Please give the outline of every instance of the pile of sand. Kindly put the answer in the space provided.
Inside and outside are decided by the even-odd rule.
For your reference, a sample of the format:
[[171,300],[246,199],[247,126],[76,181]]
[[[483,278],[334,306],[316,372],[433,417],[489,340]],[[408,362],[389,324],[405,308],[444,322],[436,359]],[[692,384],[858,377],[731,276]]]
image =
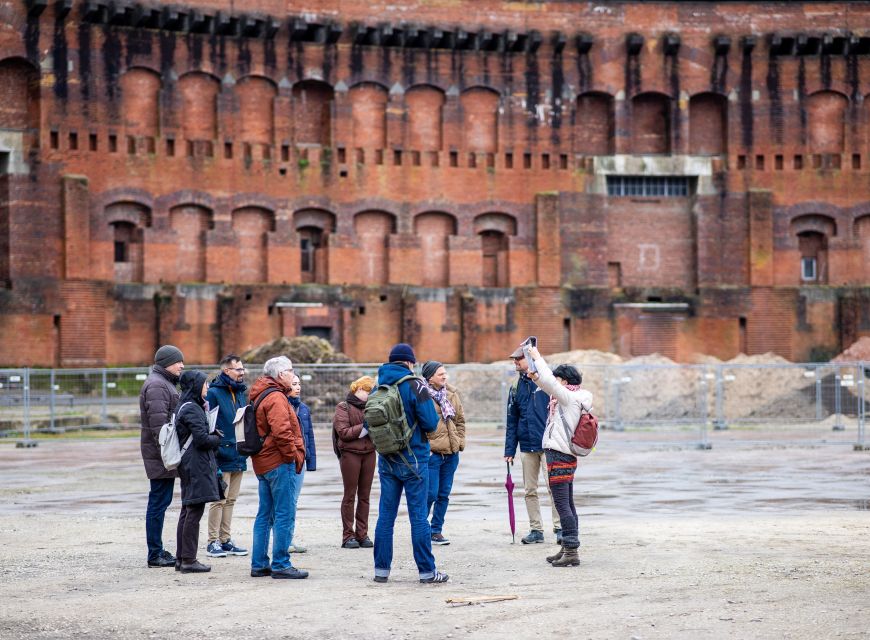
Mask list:
[[864,337],[861,338],[854,343],[840,354],[832,359],[832,362],[845,362],[870,361],[870,337]]
[[242,354],[242,358],[247,362],[260,364],[271,358],[283,355],[288,357],[295,363],[317,364],[322,363],[348,363],[353,361],[343,353],[336,351],[328,341],[315,336],[300,336],[291,338],[283,337],[258,346]]

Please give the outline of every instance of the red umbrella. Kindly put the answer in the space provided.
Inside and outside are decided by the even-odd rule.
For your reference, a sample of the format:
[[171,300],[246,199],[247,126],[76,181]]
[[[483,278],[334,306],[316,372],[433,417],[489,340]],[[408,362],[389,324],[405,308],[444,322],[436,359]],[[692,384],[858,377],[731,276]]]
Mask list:
[[511,476],[510,467],[510,463],[506,461],[507,474],[505,484],[508,494],[509,522],[512,535],[512,543],[515,543],[515,527],[516,529],[513,495],[514,483]]

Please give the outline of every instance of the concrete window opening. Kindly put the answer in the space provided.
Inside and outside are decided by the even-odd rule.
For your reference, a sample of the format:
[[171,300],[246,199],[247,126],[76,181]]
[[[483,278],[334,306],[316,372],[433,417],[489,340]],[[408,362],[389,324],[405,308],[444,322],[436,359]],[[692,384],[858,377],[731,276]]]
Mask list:
[[328,211],[316,209],[303,209],[294,213],[294,226],[299,238],[300,260],[300,268],[302,283],[326,283],[328,266],[328,243],[329,235],[334,232],[336,221],[335,215]]
[[607,94],[594,92],[580,95],[576,102],[575,129],[574,127],[575,152],[580,154],[593,156],[610,155],[614,154],[614,120],[613,97]]
[[637,154],[669,154],[671,150],[671,100],[667,95],[649,92],[638,95],[631,99],[632,129],[632,153]]
[[689,152],[694,155],[721,155],[727,153],[727,100],[725,96],[713,93],[704,93],[691,97],[689,105],[690,129]]
[[307,80],[295,84],[292,91],[294,122],[294,135],[296,144],[310,144],[330,146],[332,137],[332,116],[334,97],[334,90],[329,84],[315,80]]
[[113,240],[114,258],[114,273],[116,282],[141,282],[143,278],[143,252],[142,231],[133,222],[120,221],[111,223]]
[[509,214],[493,212],[477,216],[474,221],[474,232],[481,237],[482,267],[482,284],[486,287],[509,287],[509,260],[510,236],[515,236],[517,232],[517,223],[515,218]]

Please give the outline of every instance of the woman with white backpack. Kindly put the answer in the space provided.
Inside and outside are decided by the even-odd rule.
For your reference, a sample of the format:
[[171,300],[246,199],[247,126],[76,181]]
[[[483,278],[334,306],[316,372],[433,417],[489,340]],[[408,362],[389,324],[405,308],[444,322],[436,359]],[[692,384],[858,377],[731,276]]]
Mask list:
[[591,412],[593,397],[589,391],[580,388],[582,374],[572,365],[559,365],[552,371],[535,346],[529,346],[528,353],[537,371],[530,374],[531,380],[550,396],[549,412],[541,446],[546,454],[547,474],[552,497],[562,525],[562,548],[558,553],[546,558],[554,567],[579,566],[579,522],[573,498],[573,482],[577,464],[577,456],[572,452],[571,441],[574,429],[584,412]]

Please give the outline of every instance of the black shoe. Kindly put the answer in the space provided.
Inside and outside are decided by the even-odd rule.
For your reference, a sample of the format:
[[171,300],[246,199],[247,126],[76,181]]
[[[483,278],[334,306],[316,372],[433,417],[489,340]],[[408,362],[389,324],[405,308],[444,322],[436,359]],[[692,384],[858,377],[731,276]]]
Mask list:
[[174,557],[171,559],[160,556],[154,560],[147,561],[148,567],[155,568],[165,568],[174,567],[176,562]]
[[360,547],[360,543],[354,538],[350,538],[342,544],[342,548],[349,549],[357,549]]
[[160,553],[160,557],[162,557],[170,560],[174,562],[178,561],[176,557],[172,554],[164,549]]
[[378,575],[374,576],[373,581],[377,583],[384,583],[388,582],[388,577],[386,576],[376,576]]
[[184,574],[189,573],[203,573],[211,571],[211,566],[203,564],[196,560],[190,563],[186,563],[182,562],[180,568],[180,572]]
[[363,540],[359,542],[359,546],[362,548],[371,548],[374,546],[372,540],[368,537],[366,536]]
[[277,571],[273,571],[271,577],[274,579],[303,579],[308,577],[309,573],[306,571],[298,569],[294,567],[287,567],[289,568]]
[[419,583],[433,584],[437,584],[447,582],[449,579],[449,575],[436,571],[432,577],[426,578],[421,578]]
[[268,577],[272,575],[271,568],[267,567],[266,568],[256,569],[252,568],[250,573],[251,577],[259,578],[260,577]]

